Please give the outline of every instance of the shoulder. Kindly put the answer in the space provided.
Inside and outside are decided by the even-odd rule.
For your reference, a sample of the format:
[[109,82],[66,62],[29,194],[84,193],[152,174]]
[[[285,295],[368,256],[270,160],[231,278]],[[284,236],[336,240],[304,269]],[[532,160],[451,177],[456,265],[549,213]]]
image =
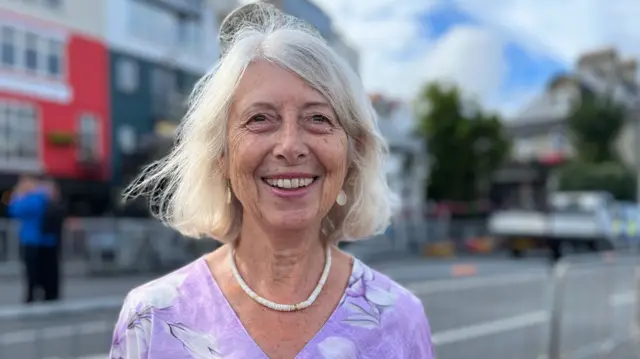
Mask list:
[[[433,358],[430,327],[422,301],[418,297],[403,286],[385,275],[373,269],[356,259],[354,263],[353,273],[345,295],[355,297],[353,303],[360,302],[366,309],[366,318],[377,322],[376,325],[385,333],[395,338],[396,343],[400,342],[404,344],[403,352],[408,353],[408,358]],[[352,315],[352,319],[364,317]]]
[[188,298],[192,296],[194,291],[200,291],[206,281],[203,275],[201,258],[187,265],[158,279],[151,281],[131,290],[126,297],[115,326],[111,349],[113,357],[134,358],[142,358],[147,357],[152,333],[158,318],[167,318],[180,315],[185,309]]
[[181,303],[188,296],[190,292],[202,286],[205,282],[202,269],[202,259],[198,259],[176,270],[157,279],[153,280],[131,290],[128,294],[125,300],[124,307],[149,307],[155,310],[164,310],[172,308]]
[[165,312],[174,312],[179,311],[182,304],[192,291],[197,289],[203,281],[199,268],[201,264],[199,259],[183,267],[164,276],[144,284],[131,290],[127,295],[124,301],[119,318],[119,323],[124,325],[124,327],[131,327],[132,323],[142,317],[149,320],[160,311]]
[[384,291],[392,300],[395,306],[400,305],[404,311],[410,311],[417,310],[422,311],[423,306],[420,299],[402,285],[390,278],[386,275],[370,267],[358,259],[354,259],[353,268],[353,272],[349,283],[349,287],[358,286],[357,282],[363,283],[365,288],[367,295],[371,294],[375,297],[378,291]]

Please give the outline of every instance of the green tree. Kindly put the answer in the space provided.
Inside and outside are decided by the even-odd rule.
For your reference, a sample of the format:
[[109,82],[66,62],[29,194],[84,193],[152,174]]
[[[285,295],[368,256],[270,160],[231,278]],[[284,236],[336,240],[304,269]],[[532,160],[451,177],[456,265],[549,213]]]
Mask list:
[[473,148],[476,178],[479,182],[488,188],[490,178],[495,170],[499,168],[506,158],[510,150],[510,143],[506,134],[500,118],[496,115],[486,115],[482,113],[477,113],[471,120],[471,125],[470,136]]
[[598,97],[592,94],[585,94],[580,101],[574,106],[567,119],[569,133],[576,153],[576,158],[562,168],[558,172],[560,190],[577,191],[607,191],[619,200],[633,200],[635,196],[635,175],[621,163],[615,147],[616,142],[625,122],[626,111],[624,107],[616,103],[609,97]]
[[480,111],[465,113],[460,91],[454,87],[446,87],[433,83],[425,86],[421,92],[416,105],[418,117],[417,133],[428,142],[428,151],[433,160],[428,191],[430,197],[437,200],[473,200],[477,198],[477,185],[486,179],[501,163],[507,154],[509,145],[498,117],[486,115]]
[[615,162],[590,163],[575,161],[564,166],[558,173],[559,181],[559,190],[574,191],[605,191],[610,193],[616,198],[620,200],[635,200],[635,177],[632,172],[619,163]]
[[609,97],[600,97],[590,94],[585,94],[580,102],[575,105],[569,115],[567,121],[574,148],[580,160],[589,163],[600,163],[614,161],[618,161],[618,157],[614,145],[624,124],[625,114],[625,109],[621,106],[612,101]]

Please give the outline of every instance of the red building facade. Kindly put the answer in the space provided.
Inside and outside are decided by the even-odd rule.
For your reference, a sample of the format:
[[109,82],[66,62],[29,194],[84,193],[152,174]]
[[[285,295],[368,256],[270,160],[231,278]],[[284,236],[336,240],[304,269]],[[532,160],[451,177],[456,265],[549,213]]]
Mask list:
[[0,10],[0,177],[0,191],[6,191],[18,175],[25,173],[46,174],[59,180],[67,197],[73,201],[82,198],[90,203],[89,197],[108,191],[111,145],[110,130],[109,81],[108,50],[101,41],[76,33],[60,25],[49,23],[20,14]]

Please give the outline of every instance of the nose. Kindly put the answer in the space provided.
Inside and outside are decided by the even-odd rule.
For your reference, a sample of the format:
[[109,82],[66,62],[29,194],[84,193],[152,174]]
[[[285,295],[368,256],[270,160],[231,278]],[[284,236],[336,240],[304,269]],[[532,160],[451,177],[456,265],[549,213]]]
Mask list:
[[284,119],[280,131],[280,135],[273,152],[277,159],[286,161],[289,164],[296,164],[307,157],[309,153],[309,149],[305,141],[305,137],[299,126],[297,119]]

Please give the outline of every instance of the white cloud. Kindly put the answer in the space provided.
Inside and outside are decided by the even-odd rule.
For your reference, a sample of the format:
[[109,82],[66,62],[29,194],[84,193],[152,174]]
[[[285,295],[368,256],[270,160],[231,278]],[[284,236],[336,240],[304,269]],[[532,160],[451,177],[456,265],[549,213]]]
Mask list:
[[[427,80],[452,80],[473,95],[483,100],[491,100],[496,95],[503,77],[505,63],[502,55],[503,41],[494,33],[478,27],[459,27],[435,41],[426,38],[428,24],[420,23],[417,15],[427,12],[440,4],[440,0],[315,0],[333,19],[338,28],[353,45],[360,51],[361,65],[361,74],[367,90],[407,99],[413,98],[419,89]],[[397,56],[397,54],[411,54],[406,57]]]
[[[532,51],[556,59],[570,68],[582,53],[609,47],[617,48],[623,57],[640,57],[640,49],[637,45],[640,41],[640,27],[636,24],[640,16],[640,3],[626,0],[566,0],[562,1],[552,0],[454,0],[459,7],[477,19],[486,27],[503,34],[511,40]],[[533,97],[538,93],[541,89],[519,88],[506,95],[498,106],[507,117],[514,114]]]
[[[407,99],[413,96],[426,77],[424,65],[428,50],[431,45],[424,37],[424,25],[416,19],[416,15],[426,11],[440,0],[316,0],[314,1],[329,14],[340,31],[360,52],[361,64],[361,74],[366,87],[370,92],[379,92]],[[412,55],[401,59],[398,55],[408,53]]]
[[626,0],[566,0],[562,1],[552,0],[494,0],[489,2],[482,0],[456,0],[460,7],[489,26],[510,33],[514,39],[531,49],[548,54],[571,65],[582,52],[610,46],[615,46],[625,53],[640,55],[640,49],[636,46],[640,39],[640,28],[637,24],[640,13],[640,3]]
[[492,32],[482,28],[467,26],[458,26],[439,39],[438,43],[432,49],[425,60],[425,69],[427,73],[427,81],[439,80],[452,81],[471,95],[486,103],[494,100],[497,95],[505,73],[506,67],[503,51],[503,40]]

